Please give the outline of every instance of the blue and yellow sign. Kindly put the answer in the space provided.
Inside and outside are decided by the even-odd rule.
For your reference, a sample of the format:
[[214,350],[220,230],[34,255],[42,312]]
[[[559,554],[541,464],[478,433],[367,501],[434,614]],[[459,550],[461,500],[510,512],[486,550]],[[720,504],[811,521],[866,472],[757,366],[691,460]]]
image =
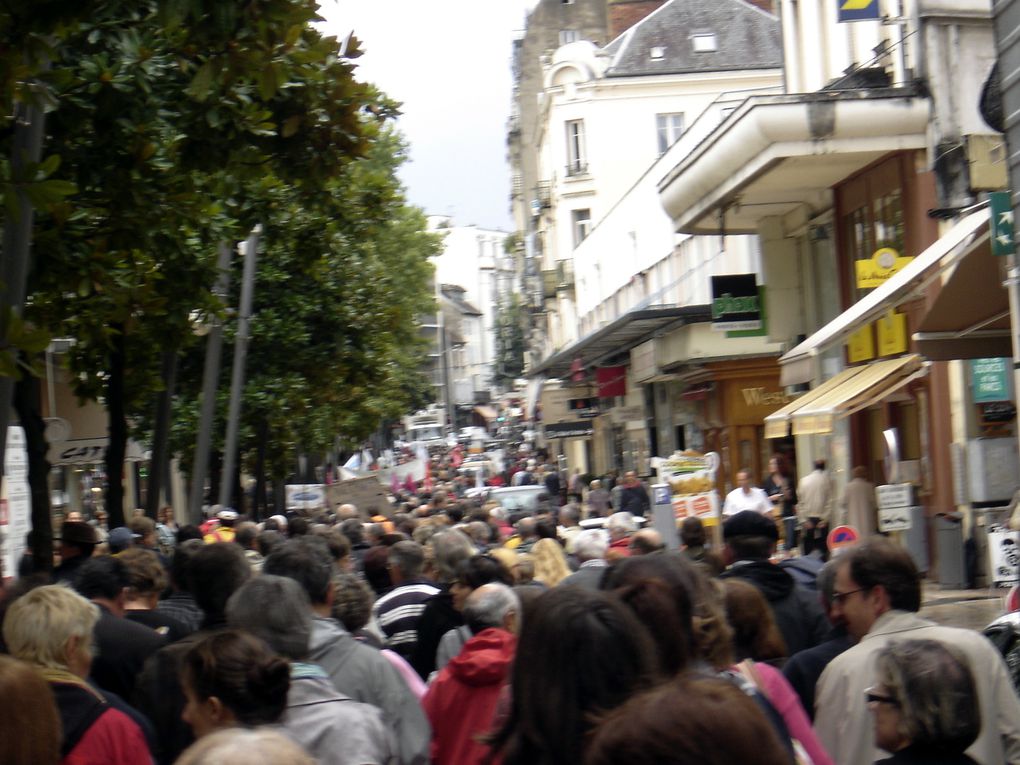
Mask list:
[[878,20],[882,18],[880,7],[880,0],[836,0],[838,11],[838,22],[847,22],[871,20]]

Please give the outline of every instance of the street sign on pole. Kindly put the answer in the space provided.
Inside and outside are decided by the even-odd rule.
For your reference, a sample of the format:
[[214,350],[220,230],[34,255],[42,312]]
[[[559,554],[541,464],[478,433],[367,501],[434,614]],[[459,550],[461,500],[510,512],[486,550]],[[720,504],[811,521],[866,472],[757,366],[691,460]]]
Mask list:
[[1014,254],[1015,250],[1014,229],[1014,216],[1011,199],[1011,191],[989,193],[990,227],[990,233],[992,254],[996,256],[1008,256]]

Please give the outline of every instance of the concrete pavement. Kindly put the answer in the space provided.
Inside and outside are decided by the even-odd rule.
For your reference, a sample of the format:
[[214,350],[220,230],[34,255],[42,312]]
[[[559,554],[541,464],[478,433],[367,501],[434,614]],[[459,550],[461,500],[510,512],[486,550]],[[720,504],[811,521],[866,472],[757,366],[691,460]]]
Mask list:
[[940,624],[974,629],[979,631],[1004,612],[1004,600],[1009,589],[942,590],[936,583],[925,582],[920,615]]

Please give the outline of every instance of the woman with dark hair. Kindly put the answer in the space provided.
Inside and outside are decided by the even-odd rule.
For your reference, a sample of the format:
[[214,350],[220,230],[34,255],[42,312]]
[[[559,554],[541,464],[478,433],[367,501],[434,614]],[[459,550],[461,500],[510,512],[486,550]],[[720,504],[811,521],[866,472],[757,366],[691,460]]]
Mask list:
[[696,653],[693,641],[693,608],[691,593],[695,588],[695,576],[690,564],[677,555],[648,555],[624,559],[608,570],[602,585],[632,610],[642,624],[656,626],[650,633],[656,647],[661,670],[665,676],[672,677],[685,669]]
[[659,678],[654,648],[645,628],[628,609],[606,594],[567,586],[542,593],[523,622],[511,681],[512,697],[509,715],[492,738],[494,753],[506,765],[574,765],[582,762],[585,738],[593,726],[594,716],[610,711],[626,701],[633,693],[652,686]]
[[865,692],[865,700],[874,716],[876,745],[891,753],[892,757],[878,761],[883,765],[972,765],[975,761],[964,752],[976,740],[981,728],[981,715],[973,676],[966,663],[957,656],[951,647],[932,640],[907,640],[891,643],[881,650],[876,657],[876,685]]
[[701,568],[678,554],[660,554],[629,559],[620,563],[608,572],[602,584],[635,612],[642,623],[656,625],[651,632],[663,671],[668,676],[675,676],[684,671],[704,677],[715,676],[726,680],[740,689],[754,701],[772,724],[781,742],[793,753],[793,745],[785,722],[762,691],[730,668],[733,663],[733,631],[726,618],[719,581],[708,577]]
[[790,765],[789,755],[766,718],[752,700],[731,683],[717,678],[690,675],[637,695],[602,718],[594,729],[584,760],[585,765],[733,765],[737,763],[753,763],[757,765]]
[[[515,584],[513,576],[499,560],[489,554],[477,554],[458,564],[456,577],[451,584],[450,590],[454,609],[461,613],[468,595],[482,585],[497,582],[511,586]],[[440,640],[436,655],[435,673],[442,670],[450,660],[456,655],[471,636],[471,632],[465,624],[446,632]]]
[[795,691],[774,664],[786,658],[787,650],[768,603],[757,587],[739,579],[721,579],[727,619],[733,633],[732,645],[734,657],[738,663],[732,668],[738,672],[765,696],[782,718],[793,740],[801,745],[814,765],[832,765],[832,760],[819,741]]
[[191,727],[197,739],[216,730],[237,725],[251,727],[278,722],[285,710],[290,681],[290,666],[287,661],[271,652],[263,642],[249,634],[238,630],[228,630],[211,634],[193,647],[184,658],[182,682],[186,703],[182,717]]

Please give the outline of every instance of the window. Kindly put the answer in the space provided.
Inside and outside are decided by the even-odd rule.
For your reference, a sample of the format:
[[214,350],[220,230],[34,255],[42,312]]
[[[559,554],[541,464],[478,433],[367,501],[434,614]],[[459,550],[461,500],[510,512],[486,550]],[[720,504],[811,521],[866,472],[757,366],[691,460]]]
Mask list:
[[702,34],[695,34],[691,36],[694,52],[715,52],[717,49],[717,41],[715,33],[704,33]]
[[579,30],[561,30],[559,33],[559,45],[565,45],[580,40],[581,36]]
[[587,168],[584,135],[584,125],[583,120],[571,120],[566,123],[567,153],[568,164],[566,170],[567,176],[579,175],[587,172]]
[[576,209],[571,212],[573,237],[573,246],[576,248],[587,236],[590,230],[591,224],[591,218],[590,209]]
[[684,126],[684,117],[683,113],[656,114],[656,123],[658,147],[658,151],[659,155],[664,154],[668,148],[680,138],[683,132]]
[[665,48],[661,46],[654,46],[650,48],[650,58],[653,60],[659,60],[664,58],[665,52]]

